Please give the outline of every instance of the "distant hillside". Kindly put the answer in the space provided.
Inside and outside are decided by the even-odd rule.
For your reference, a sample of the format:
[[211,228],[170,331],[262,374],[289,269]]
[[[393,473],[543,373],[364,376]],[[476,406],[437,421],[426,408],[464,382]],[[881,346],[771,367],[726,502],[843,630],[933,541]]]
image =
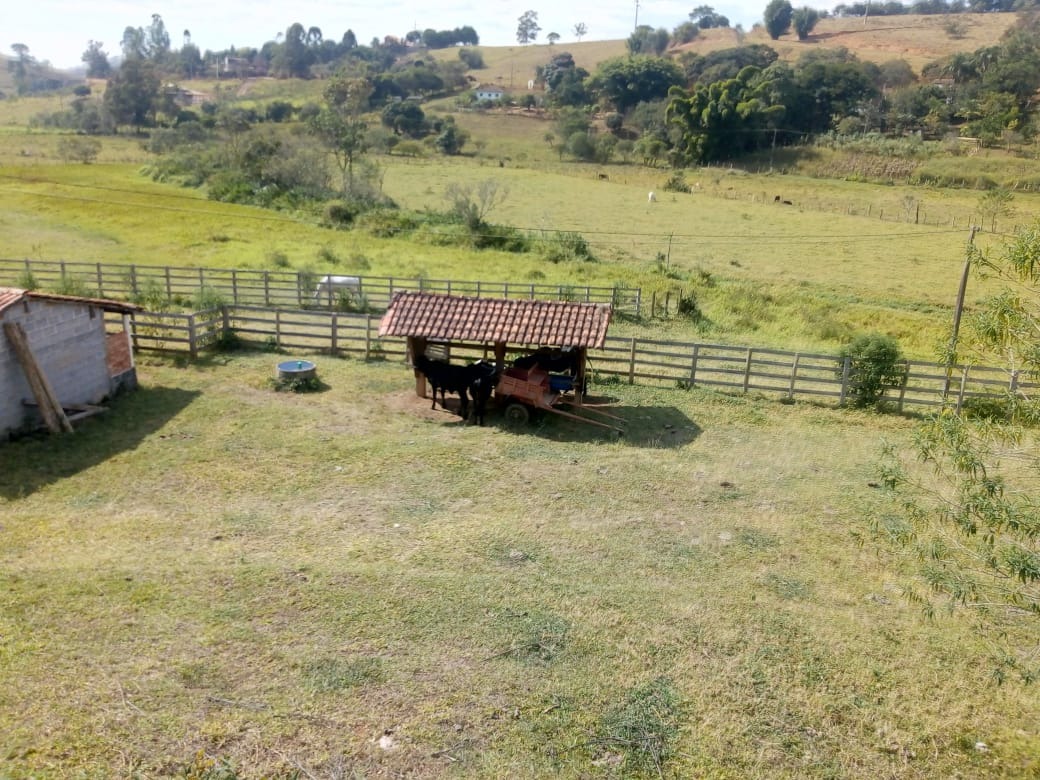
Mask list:
[[[829,18],[821,20],[807,41],[798,41],[793,32],[773,42],[761,28],[739,35],[733,28],[703,30],[697,40],[668,52],[694,51],[701,54],[745,44],[760,43],[774,48],[782,59],[794,60],[811,49],[846,47],[862,60],[879,63],[902,58],[918,73],[928,63],[956,52],[970,52],[996,43],[1017,18],[1012,12],[983,14],[935,15],[908,15],[861,18]],[[510,91],[526,91],[528,80],[533,79],[537,67],[546,63],[553,54],[560,51],[570,51],[578,64],[591,72],[605,59],[627,53],[626,40],[612,40],[501,47],[480,47],[487,68],[469,72],[479,82],[496,84]],[[431,52],[434,59],[457,59],[457,48]],[[964,29],[952,36],[947,30],[953,21]]]

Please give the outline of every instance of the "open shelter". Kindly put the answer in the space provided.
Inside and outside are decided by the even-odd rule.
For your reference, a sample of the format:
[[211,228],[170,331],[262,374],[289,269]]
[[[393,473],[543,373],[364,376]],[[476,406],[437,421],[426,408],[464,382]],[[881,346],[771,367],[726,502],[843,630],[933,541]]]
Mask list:
[[[131,339],[130,316],[141,307],[132,304],[104,299],[54,294],[0,286],[0,436],[23,425],[34,408],[52,431],[71,430],[70,420],[101,410],[94,405],[123,387],[135,387],[137,382]],[[122,315],[122,327],[113,333],[106,328],[105,312]]]
[[[604,347],[612,312],[610,304],[563,301],[481,298],[399,290],[393,297],[380,325],[379,335],[407,338],[409,357],[425,354],[430,345],[442,345],[442,356],[449,357],[452,344],[482,348],[493,347],[496,367],[503,370],[507,351],[532,351],[539,348],[573,349],[576,353],[576,387],[584,387],[588,349]],[[426,381],[421,372],[416,371],[416,393],[426,398]]]

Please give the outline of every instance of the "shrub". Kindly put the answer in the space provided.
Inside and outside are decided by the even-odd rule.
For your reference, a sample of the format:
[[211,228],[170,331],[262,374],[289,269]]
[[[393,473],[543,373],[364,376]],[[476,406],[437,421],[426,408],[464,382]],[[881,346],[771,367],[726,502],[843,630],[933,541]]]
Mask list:
[[23,269],[16,278],[15,286],[22,289],[29,290],[34,290],[39,289],[40,285],[33,273],[27,269]]
[[219,308],[226,304],[226,299],[219,291],[209,286],[202,286],[195,294],[192,299],[192,307],[197,311],[204,311]]
[[857,408],[876,406],[882,399],[886,389],[900,386],[904,370],[901,352],[895,339],[881,334],[874,333],[860,335],[842,349],[836,376],[843,377],[846,359],[849,363],[847,396]]
[[661,188],[666,191],[685,193],[691,193],[691,186],[686,182],[684,172],[680,171],[675,171],[669,178]]
[[549,262],[556,263],[572,260],[585,261],[596,261],[586,240],[580,233],[572,232],[558,232],[543,242],[541,246],[541,253]]

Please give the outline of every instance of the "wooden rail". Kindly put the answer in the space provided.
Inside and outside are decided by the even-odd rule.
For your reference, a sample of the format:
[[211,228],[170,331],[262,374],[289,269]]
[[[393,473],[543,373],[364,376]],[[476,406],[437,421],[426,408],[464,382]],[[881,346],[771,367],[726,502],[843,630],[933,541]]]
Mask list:
[[[17,286],[30,277],[41,287],[50,289],[74,287],[91,296],[133,299],[147,305],[159,300],[188,305],[203,290],[212,291],[230,304],[285,308],[342,309],[338,291],[331,288],[315,296],[315,291],[323,274],[311,272],[246,269],[224,269],[126,264],[0,259],[0,286]],[[639,317],[642,312],[642,291],[638,288],[583,286],[574,285],[427,279],[403,277],[357,276],[359,283],[356,294],[341,303],[355,311],[385,311],[394,292],[408,290],[491,298],[563,300],[611,304],[617,312]]]
[[[850,391],[849,363],[834,355],[740,346],[631,338],[608,337],[604,348],[588,353],[593,382],[618,381],[634,384],[661,383],[680,388],[706,387],[745,394],[756,393],[777,399],[846,402]],[[355,357],[363,359],[405,359],[405,339],[378,337],[379,317],[371,314],[292,310],[239,305],[188,314],[137,312],[132,319],[132,334],[136,350],[187,353],[193,358],[231,333],[246,347]],[[1040,385],[1021,381],[1018,375],[996,367],[956,365],[948,382],[946,365],[906,360],[900,382],[885,391],[885,400],[899,411],[953,403],[958,410],[972,399],[1000,400],[1010,391],[1031,392]],[[492,344],[467,343],[450,345],[453,360],[490,359],[493,355]]]

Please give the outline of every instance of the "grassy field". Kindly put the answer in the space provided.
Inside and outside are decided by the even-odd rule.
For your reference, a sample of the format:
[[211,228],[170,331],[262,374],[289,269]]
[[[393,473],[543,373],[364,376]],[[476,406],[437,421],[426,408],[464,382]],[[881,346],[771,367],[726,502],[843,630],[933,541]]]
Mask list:
[[523,430],[468,427],[412,395],[409,372],[400,364],[320,360],[327,392],[306,396],[274,393],[268,386],[274,355],[222,357],[189,368],[152,361],[140,368],[144,387],[68,438],[28,439],[0,447],[0,718],[4,777],[170,775],[225,758],[244,776],[602,777],[651,776],[682,777],[1028,777],[1040,771],[1035,692],[989,683],[984,651],[969,622],[942,618],[929,623],[901,599],[898,569],[855,541],[885,504],[871,483],[880,435],[903,441],[909,420],[711,394],[615,385],[602,387],[628,422],[629,435],[618,442],[561,419]]

